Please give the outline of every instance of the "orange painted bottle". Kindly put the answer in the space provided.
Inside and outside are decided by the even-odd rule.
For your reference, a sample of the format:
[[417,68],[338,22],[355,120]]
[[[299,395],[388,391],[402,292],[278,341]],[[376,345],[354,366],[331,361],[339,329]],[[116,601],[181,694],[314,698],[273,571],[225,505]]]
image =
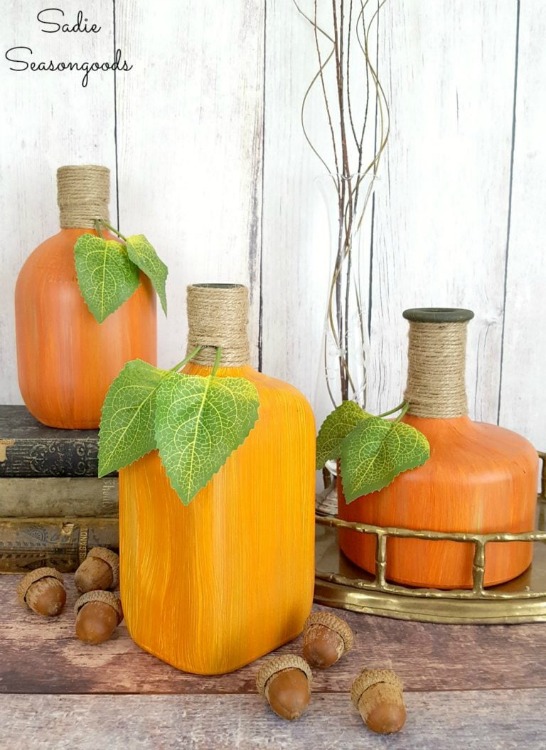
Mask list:
[[138,358],[156,364],[156,299],[149,279],[141,273],[139,286],[132,296],[102,323],[97,322],[87,307],[78,286],[74,257],[74,244],[83,233],[95,234],[94,220],[100,218],[108,221],[109,170],[101,165],[62,166],[57,173],[58,199],[60,210],[60,232],[46,240],[30,254],[19,273],[15,293],[16,338],[19,385],[24,402],[32,415],[44,424],[53,427],[73,429],[93,429],[99,426],[102,404],[109,386],[127,361]]
[[[474,422],[468,417],[465,384],[465,356],[467,323],[473,316],[472,311],[460,309],[424,308],[404,311],[404,317],[410,320],[407,388],[404,395],[410,407],[402,421],[414,426],[426,436],[430,445],[430,458],[423,466],[401,474],[385,489],[360,497],[348,505],[340,491],[338,512],[341,519],[382,526],[443,532],[486,533],[514,533],[534,531],[537,495],[538,454],[524,437],[496,425]],[[471,542],[445,541],[390,537],[387,542],[387,579],[411,586],[445,589],[471,588],[474,546]],[[485,549],[484,585],[491,586],[511,580],[521,574],[531,563],[533,545],[529,542],[487,542]],[[354,563],[370,572],[375,572],[376,536],[340,529],[339,540],[341,549]]]
[[290,385],[260,373],[250,366],[246,328],[248,313],[247,288],[236,285],[196,285],[188,288],[189,339],[188,352],[204,347],[184,369],[184,373],[205,376],[211,372],[217,346],[222,348],[222,361],[216,377],[243,377],[255,384],[260,400],[258,420],[246,439],[190,503],[185,507],[170,485],[156,450],[120,471],[120,535],[121,595],[127,628],[134,641],[144,649],[181,670],[201,674],[219,674],[235,670],[295,638],[301,632],[311,608],[314,586],[314,551],[315,425],[312,411],[305,397]]

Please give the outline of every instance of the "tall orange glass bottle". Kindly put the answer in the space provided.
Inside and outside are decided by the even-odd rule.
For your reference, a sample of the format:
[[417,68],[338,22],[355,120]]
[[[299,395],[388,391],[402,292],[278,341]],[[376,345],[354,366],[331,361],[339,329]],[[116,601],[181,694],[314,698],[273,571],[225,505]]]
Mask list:
[[133,295],[101,324],[97,322],[88,309],[78,287],[74,257],[74,244],[83,233],[95,234],[94,219],[108,220],[109,185],[109,171],[105,166],[62,166],[57,173],[58,197],[61,231],[41,244],[31,253],[20,271],[15,291],[16,334],[19,384],[24,402],[33,416],[43,423],[51,427],[90,429],[99,427],[102,403],[110,385],[128,359],[140,358],[154,364],[156,360],[156,300],[149,278],[141,274],[139,286]]

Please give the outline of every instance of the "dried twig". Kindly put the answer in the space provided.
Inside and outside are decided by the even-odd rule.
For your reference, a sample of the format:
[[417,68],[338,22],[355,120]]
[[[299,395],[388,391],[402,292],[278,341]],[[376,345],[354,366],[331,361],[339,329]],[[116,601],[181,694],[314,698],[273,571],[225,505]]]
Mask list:
[[[382,155],[387,143],[389,131],[389,109],[377,72],[378,63],[371,60],[370,36],[374,28],[378,33],[379,12],[387,0],[374,0],[375,8],[370,8],[371,0],[322,0],[322,7],[330,6],[331,28],[326,29],[318,23],[319,0],[313,0],[313,11],[307,14],[300,5],[301,0],[293,0],[298,11],[312,27],[319,68],[306,91],[302,102],[301,121],[305,138],[312,150],[326,168],[336,195],[337,219],[336,256],[329,288],[324,363],[328,392],[335,405],[339,400],[335,395],[329,366],[328,340],[332,341],[337,353],[339,390],[342,401],[353,397],[364,406],[366,395],[366,362],[365,358],[366,332],[364,321],[363,300],[353,256],[355,236],[360,229],[372,194]],[[313,142],[304,119],[309,97],[318,82],[320,87],[331,147],[331,156],[321,153]],[[371,103],[375,103],[374,143],[368,160],[366,138],[371,121]],[[352,363],[358,359],[358,353],[351,352],[351,336],[357,334],[361,357],[361,372],[356,373]],[[334,64],[334,84],[330,84],[325,72]],[[351,317],[353,306],[356,311],[356,329]],[[362,390],[357,389],[360,379]]]

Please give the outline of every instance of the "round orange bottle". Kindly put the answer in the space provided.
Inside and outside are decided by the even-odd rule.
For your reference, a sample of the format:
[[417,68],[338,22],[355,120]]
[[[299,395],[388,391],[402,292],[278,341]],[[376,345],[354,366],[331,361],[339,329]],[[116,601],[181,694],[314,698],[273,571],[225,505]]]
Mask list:
[[79,289],[75,270],[74,245],[83,233],[95,234],[94,220],[100,218],[108,222],[109,171],[105,166],[62,166],[57,172],[58,198],[61,230],[36,248],[23,265],[17,281],[15,293],[16,335],[19,385],[24,402],[33,416],[45,425],[61,428],[93,429],[99,426],[102,403],[110,384],[127,361],[138,357],[155,365],[156,359],[156,300],[149,278],[141,274],[139,286],[133,295],[102,323],[98,323],[88,309]]
[[[247,288],[233,285],[197,285],[188,288],[189,339],[188,352],[198,346],[222,348],[222,362],[216,376],[248,378],[258,389],[260,403],[258,420],[246,439],[188,506],[184,506],[170,485],[156,450],[120,471],[120,580],[123,609],[129,633],[139,646],[181,670],[202,674],[220,674],[239,668],[298,636],[311,609],[314,587],[314,557],[315,425],[312,410],[305,398],[292,386],[258,372],[248,364],[247,313]],[[211,373],[216,349],[205,347],[183,371],[204,376]]]
[[[342,519],[377,525],[446,532],[486,533],[532,531],[535,527],[538,456],[532,445],[524,437],[495,425],[473,422],[468,418],[465,385],[466,324],[474,316],[470,310],[426,308],[404,311],[404,317],[410,321],[408,368],[408,382],[405,394],[409,409],[403,420],[420,430],[430,442],[430,458],[423,466],[400,475],[387,487],[346,504],[342,491],[339,498],[339,515]],[[387,542],[387,578],[408,585],[443,589],[471,587],[474,544],[465,542],[391,538]],[[486,544],[485,585],[490,586],[515,578],[530,565],[532,557],[532,542],[496,542]],[[375,572],[375,536],[340,529],[339,540],[341,549],[352,561],[369,572]]]

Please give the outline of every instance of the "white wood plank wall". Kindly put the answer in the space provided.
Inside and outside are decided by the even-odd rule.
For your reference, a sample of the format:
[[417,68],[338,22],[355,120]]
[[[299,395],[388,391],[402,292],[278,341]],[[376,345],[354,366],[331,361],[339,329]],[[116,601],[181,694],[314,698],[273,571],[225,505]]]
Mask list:
[[[167,366],[179,360],[185,337],[185,285],[205,281],[242,281],[250,286],[253,361],[268,373],[293,382],[309,397],[320,420],[329,408],[320,361],[331,248],[320,184],[324,171],[305,143],[300,124],[300,102],[316,69],[312,32],[289,0],[165,0],[25,1],[5,0],[1,36],[0,83],[4,108],[0,126],[0,212],[3,228],[0,283],[0,403],[20,403],[15,360],[13,293],[17,272],[31,249],[57,229],[55,169],[67,163],[103,163],[112,169],[112,215],[124,232],[146,232],[170,267],[168,320],[160,319],[160,362]],[[546,448],[546,399],[542,393],[546,364],[546,146],[546,4],[541,0],[388,0],[380,14],[377,52],[380,76],[390,103],[392,130],[363,244],[364,288],[369,334],[369,409],[378,411],[398,403],[404,386],[407,325],[400,314],[407,306],[469,306],[477,314],[469,329],[467,381],[472,417],[508,426],[528,436],[538,448]],[[4,52],[19,45],[33,49],[32,60],[109,60],[117,47],[133,69],[128,72],[92,72],[84,89],[79,72],[13,72]],[[59,7],[72,26],[80,9],[101,33],[44,33],[36,15],[46,7]],[[319,119],[318,103],[312,101],[308,116]]]

